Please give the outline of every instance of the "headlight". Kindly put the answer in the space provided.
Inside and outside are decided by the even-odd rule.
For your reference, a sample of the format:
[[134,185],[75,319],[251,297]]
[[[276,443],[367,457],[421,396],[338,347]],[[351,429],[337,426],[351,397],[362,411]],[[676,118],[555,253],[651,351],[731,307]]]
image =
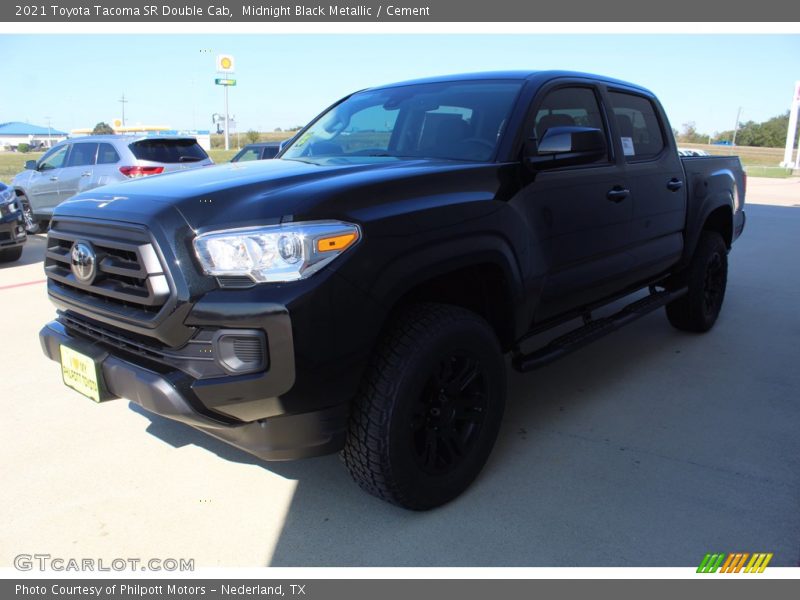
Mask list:
[[246,228],[213,232],[200,235],[194,239],[195,252],[205,273],[214,276],[248,276],[257,282],[283,282],[303,279],[323,268],[359,240],[361,236],[358,225],[337,221],[317,221],[292,223],[256,228]]
[[12,188],[5,187],[0,189],[0,204],[8,202],[14,200],[16,196]]
[[0,215],[5,216],[19,210],[16,200],[16,196],[13,189],[5,188],[0,190]]

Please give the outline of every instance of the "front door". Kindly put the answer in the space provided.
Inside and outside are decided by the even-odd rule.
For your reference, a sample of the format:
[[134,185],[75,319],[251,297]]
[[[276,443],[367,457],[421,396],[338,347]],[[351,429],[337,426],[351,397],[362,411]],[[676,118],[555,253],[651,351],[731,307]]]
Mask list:
[[86,189],[92,187],[93,173],[95,166],[98,144],[93,142],[74,142],[66,164],[59,177],[59,202],[66,200]]
[[26,191],[29,199],[32,210],[36,215],[51,213],[53,208],[59,203],[59,178],[69,150],[69,144],[54,148],[43,156],[38,163],[36,171],[34,171]]
[[632,210],[621,165],[615,161],[606,120],[600,107],[598,91],[590,84],[574,83],[551,88],[533,102],[532,136],[539,139],[549,127],[568,126],[593,127],[605,132],[608,150],[606,155],[591,164],[539,171],[515,200],[525,212],[541,253],[545,258],[540,307],[536,316],[538,320],[599,300],[613,291],[619,279],[631,268],[632,258],[625,250],[630,236]]

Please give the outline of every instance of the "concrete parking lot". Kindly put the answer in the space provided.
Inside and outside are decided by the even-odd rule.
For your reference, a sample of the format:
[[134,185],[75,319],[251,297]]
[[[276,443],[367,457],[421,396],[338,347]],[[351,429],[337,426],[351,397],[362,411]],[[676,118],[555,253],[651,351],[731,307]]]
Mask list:
[[544,369],[523,376],[509,371],[510,398],[498,444],[482,476],[464,496],[439,510],[421,514],[404,511],[365,495],[354,485],[336,456],[286,463],[262,463],[188,427],[144,412],[123,400],[97,405],[62,386],[59,366],[43,358],[36,332],[55,313],[46,296],[42,270],[43,236],[31,237],[20,262],[0,268],[0,319],[3,416],[0,422],[3,468],[0,502],[4,515],[0,538],[0,566],[10,566],[17,553],[44,553],[67,558],[194,558],[199,566],[696,566],[707,552],[773,552],[772,565],[798,566],[800,557],[800,179],[750,179],[747,229],[731,254],[728,295],[719,322],[709,334],[698,336],[674,331],[660,311]]

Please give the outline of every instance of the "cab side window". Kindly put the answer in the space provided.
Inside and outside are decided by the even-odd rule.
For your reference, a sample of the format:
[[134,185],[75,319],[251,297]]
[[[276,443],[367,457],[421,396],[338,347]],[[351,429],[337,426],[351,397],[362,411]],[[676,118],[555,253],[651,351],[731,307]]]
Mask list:
[[634,94],[611,91],[609,95],[625,160],[631,162],[655,158],[664,148],[665,144],[662,129],[653,103],[647,98]]
[[66,165],[66,166],[71,167],[94,165],[98,146],[97,143],[74,143]]
[[[536,112],[533,136],[540,139],[548,129],[554,127],[571,126],[588,127],[598,129],[604,132],[609,147],[607,134],[598,102],[593,89],[586,87],[566,87],[556,89],[548,93]],[[610,161],[609,153],[598,159],[597,163],[602,164]]]
[[64,162],[70,145],[65,145],[58,148],[54,148],[51,152],[45,155],[39,164],[38,170],[41,171],[56,169],[64,166]]

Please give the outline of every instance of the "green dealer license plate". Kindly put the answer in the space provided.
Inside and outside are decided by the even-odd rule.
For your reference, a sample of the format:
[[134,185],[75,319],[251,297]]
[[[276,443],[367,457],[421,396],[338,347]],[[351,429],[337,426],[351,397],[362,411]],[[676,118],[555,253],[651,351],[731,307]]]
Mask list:
[[60,349],[62,373],[64,384],[96,402],[101,402],[101,397],[99,383],[98,365],[93,359],[70,348],[62,345]]

